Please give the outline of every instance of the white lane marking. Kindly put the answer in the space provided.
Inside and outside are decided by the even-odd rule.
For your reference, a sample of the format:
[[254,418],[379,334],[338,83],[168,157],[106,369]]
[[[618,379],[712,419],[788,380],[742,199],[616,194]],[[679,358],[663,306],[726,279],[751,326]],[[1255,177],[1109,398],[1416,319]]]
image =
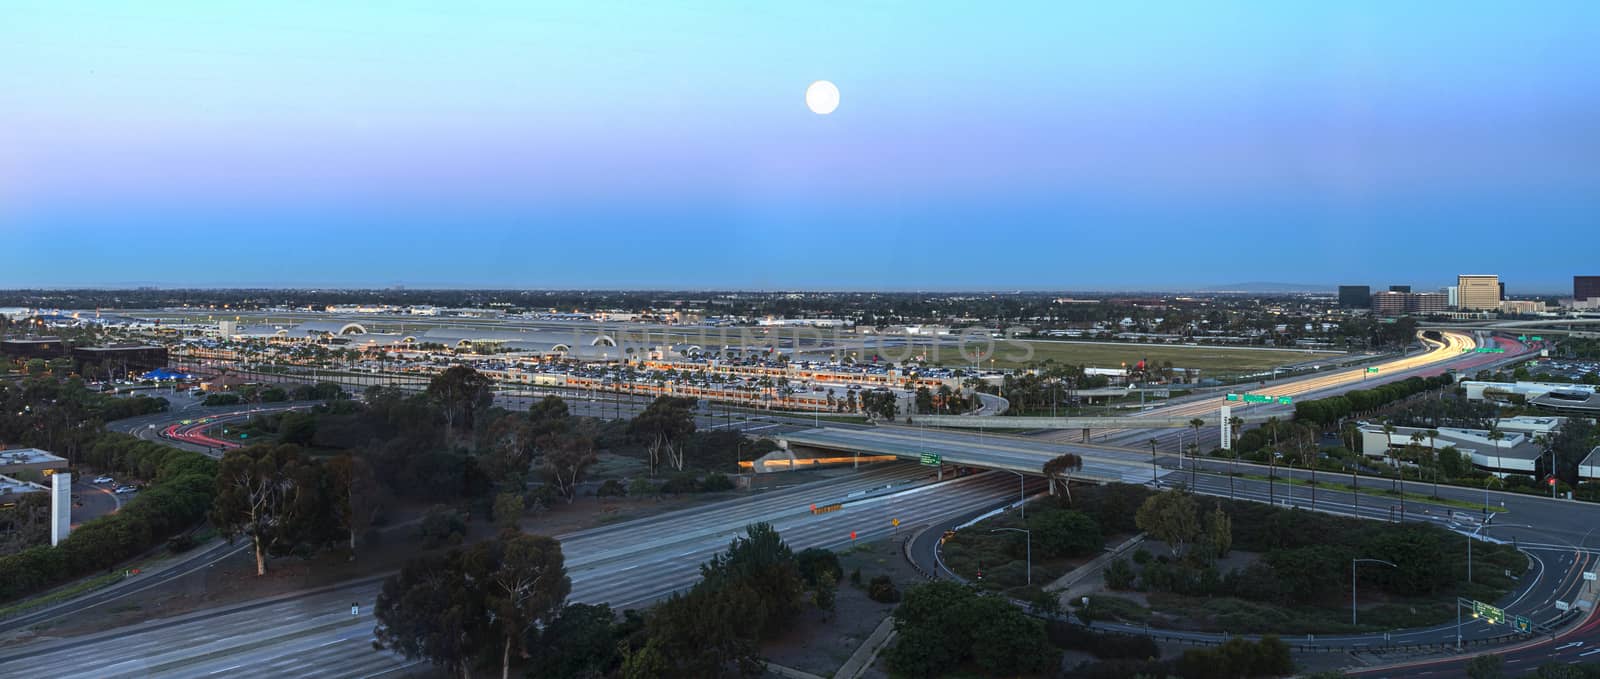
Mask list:
[[236,664],[228,667],[212,671],[207,674],[213,675],[218,674],[232,670],[242,667],[242,664]]

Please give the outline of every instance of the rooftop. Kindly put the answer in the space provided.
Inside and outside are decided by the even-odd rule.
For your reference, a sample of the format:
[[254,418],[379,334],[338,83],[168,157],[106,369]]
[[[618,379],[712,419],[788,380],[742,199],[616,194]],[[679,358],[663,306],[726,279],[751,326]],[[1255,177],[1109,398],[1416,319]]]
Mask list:
[[57,462],[64,465],[67,461],[46,451],[34,448],[20,448],[16,449],[0,450],[0,467],[14,465],[26,465]]
[[0,501],[4,500],[5,496],[27,493],[47,491],[47,487],[17,479],[8,476],[0,475]]

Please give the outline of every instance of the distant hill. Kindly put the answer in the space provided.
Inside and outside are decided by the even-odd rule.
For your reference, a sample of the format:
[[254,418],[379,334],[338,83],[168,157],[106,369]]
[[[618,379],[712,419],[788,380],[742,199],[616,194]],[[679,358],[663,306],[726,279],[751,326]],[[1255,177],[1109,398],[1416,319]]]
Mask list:
[[1269,282],[1255,281],[1198,287],[1196,291],[1213,292],[1272,293],[1317,292],[1332,292],[1336,290],[1336,286],[1321,284]]

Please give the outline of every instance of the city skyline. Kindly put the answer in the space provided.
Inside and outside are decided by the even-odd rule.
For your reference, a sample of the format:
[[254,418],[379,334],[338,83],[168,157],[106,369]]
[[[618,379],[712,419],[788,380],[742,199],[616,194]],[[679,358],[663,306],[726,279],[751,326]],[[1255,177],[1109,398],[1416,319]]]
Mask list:
[[[742,9],[735,6],[535,8],[485,1],[444,10],[422,3],[390,8],[291,4],[266,8],[20,4],[0,27],[0,59],[23,66],[0,74],[0,124],[19,133],[0,145],[0,234],[25,257],[0,270],[0,286],[184,286],[868,289],[1184,290],[1263,280],[1313,285],[1408,282],[1433,290],[1463,271],[1497,271],[1513,293],[1558,292],[1588,265],[1582,248],[1540,248],[1538,257],[1508,258],[1499,240],[1533,234],[1553,242],[1590,236],[1597,208],[1600,94],[1581,86],[1600,59],[1583,32],[1600,10],[1574,2],[1513,9],[1478,3],[1443,11],[1366,2],[1327,8],[1062,8],[1034,4],[978,12],[952,4]],[[827,117],[806,110],[802,93],[817,78],[838,83],[842,103]]]

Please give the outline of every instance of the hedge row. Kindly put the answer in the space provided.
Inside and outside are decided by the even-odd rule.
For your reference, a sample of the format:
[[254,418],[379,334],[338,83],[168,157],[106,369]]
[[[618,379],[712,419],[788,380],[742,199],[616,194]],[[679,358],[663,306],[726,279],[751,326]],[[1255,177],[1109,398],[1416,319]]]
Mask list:
[[203,519],[212,502],[215,486],[216,462],[197,453],[179,450],[119,433],[103,433],[85,456],[101,468],[154,481],[118,512],[86,522],[55,547],[42,545],[0,558],[0,602],[21,598],[74,579],[103,571],[137,555]]
[[1453,383],[1453,378],[1447,374],[1427,378],[1415,377],[1369,389],[1355,390],[1339,396],[1298,402],[1295,408],[1295,419],[1329,426],[1357,413],[1365,413],[1416,394],[1449,386]]

